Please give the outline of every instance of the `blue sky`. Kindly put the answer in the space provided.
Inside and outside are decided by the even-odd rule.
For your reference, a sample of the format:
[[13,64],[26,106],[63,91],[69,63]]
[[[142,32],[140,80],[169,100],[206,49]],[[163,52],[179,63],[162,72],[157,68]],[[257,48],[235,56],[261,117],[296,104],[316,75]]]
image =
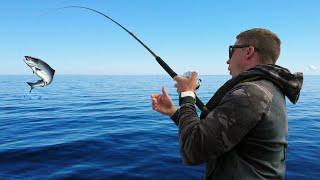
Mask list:
[[264,1],[246,0],[241,1],[233,0],[225,1],[157,0],[86,0],[53,1],[45,0],[2,0],[0,8],[1,27],[0,32],[0,47],[1,57],[0,74],[30,74],[31,70],[21,61],[25,55],[41,58],[53,67],[58,74],[126,74],[166,74],[149,53],[137,42],[125,32],[103,17],[82,9],[67,9],[56,11],[41,15],[49,10],[68,5],[76,5],[85,6],[96,9],[109,15],[134,33],[162,58],[179,74],[189,70],[195,70],[204,75],[228,74],[226,62],[228,54],[228,45],[234,44],[236,35],[240,32],[255,27],[268,28],[277,34],[282,41],[282,51],[277,64],[289,68],[292,72],[301,71],[307,74],[320,74],[320,55],[319,51],[320,33],[320,1],[312,0],[305,1],[297,0],[272,0]]

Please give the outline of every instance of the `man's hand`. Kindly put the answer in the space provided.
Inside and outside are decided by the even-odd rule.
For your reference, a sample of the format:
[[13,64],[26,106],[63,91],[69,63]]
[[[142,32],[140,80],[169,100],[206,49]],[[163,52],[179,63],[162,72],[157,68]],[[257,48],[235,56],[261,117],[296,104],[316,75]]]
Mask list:
[[152,106],[153,110],[154,110],[161,113],[165,115],[167,115],[171,117],[176,111],[177,109],[175,105],[173,103],[171,98],[168,94],[165,88],[163,86],[162,88],[162,94],[152,94],[151,96],[152,102]]
[[177,92],[182,93],[180,92],[191,91],[195,91],[197,87],[198,76],[197,72],[192,72],[191,77],[189,78],[184,77],[180,76],[175,76],[174,79],[177,83],[175,85],[176,89],[177,87]]

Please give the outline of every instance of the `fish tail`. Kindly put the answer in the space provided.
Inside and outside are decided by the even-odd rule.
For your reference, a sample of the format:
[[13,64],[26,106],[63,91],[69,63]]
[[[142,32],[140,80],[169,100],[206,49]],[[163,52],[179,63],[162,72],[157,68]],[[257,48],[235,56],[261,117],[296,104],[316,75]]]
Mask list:
[[34,83],[28,82],[26,83],[30,86],[30,90],[29,93],[31,93],[31,91],[32,91],[34,87],[33,86]]

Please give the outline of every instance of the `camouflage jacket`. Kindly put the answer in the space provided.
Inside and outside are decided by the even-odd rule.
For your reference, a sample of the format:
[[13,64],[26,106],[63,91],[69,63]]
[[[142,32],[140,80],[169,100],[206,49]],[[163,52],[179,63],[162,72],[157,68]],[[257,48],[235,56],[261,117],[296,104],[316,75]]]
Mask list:
[[242,73],[239,76],[228,81],[217,91],[207,105],[210,111],[206,116],[200,119],[197,114],[195,106],[195,100],[191,97],[180,98],[180,108],[171,118],[179,128],[179,139],[181,155],[184,163],[191,165],[206,163],[206,168],[205,179],[221,179],[225,180],[232,179],[284,179],[285,169],[285,151],[287,144],[287,114],[285,100],[285,95],[293,103],[297,102],[302,84],[302,73],[291,74],[287,69],[274,65],[260,65]]

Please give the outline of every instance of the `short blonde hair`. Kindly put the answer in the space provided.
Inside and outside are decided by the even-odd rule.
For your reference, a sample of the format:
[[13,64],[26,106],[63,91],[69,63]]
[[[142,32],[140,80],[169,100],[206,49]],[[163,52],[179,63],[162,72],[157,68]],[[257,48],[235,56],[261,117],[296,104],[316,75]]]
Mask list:
[[243,43],[251,45],[258,49],[258,52],[260,63],[265,64],[275,64],[280,54],[280,46],[281,42],[277,35],[269,30],[260,28],[255,28],[240,33],[236,38]]

